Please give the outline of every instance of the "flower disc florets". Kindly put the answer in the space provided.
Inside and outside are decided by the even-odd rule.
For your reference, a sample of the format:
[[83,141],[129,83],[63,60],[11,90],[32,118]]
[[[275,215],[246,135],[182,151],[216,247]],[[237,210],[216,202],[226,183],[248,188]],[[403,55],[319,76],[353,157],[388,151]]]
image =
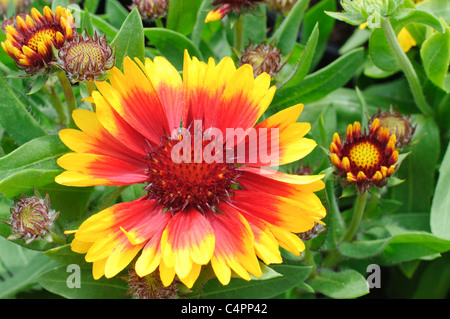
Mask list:
[[60,60],[57,64],[64,70],[65,70],[72,82],[83,81],[104,80],[107,74],[107,70],[111,69],[115,63],[115,53],[113,49],[108,43],[105,36],[99,37],[96,32],[93,37],[89,36],[84,36],[78,35],[70,42],[65,43],[59,52],[59,56]]
[[285,64],[281,62],[281,50],[279,47],[278,49],[271,45],[266,43],[266,41],[258,45],[253,44],[250,40],[250,44],[246,47],[244,52],[240,58],[239,65],[250,64],[253,68],[255,77],[265,72],[273,76],[280,71]]
[[388,128],[380,126],[380,119],[375,119],[372,124],[368,133],[362,135],[360,122],[356,122],[348,127],[346,135],[346,141],[342,144],[338,134],[334,133],[333,141],[330,145],[331,156],[330,157],[332,163],[338,170],[334,173],[343,178],[342,181],[343,185],[355,184],[361,193],[367,190],[373,185],[380,188],[387,184],[387,178],[391,176],[395,171],[399,153],[395,150],[396,138],[394,134],[391,135]]
[[39,238],[51,242],[52,238],[50,234],[50,230],[59,214],[60,213],[50,209],[50,200],[48,195],[43,199],[38,192],[36,196],[28,197],[21,195],[21,200],[16,201],[15,205],[10,209],[11,213],[11,218],[4,222],[11,226],[13,232],[7,239],[11,240],[24,239],[26,244],[29,244]]
[[66,41],[70,41],[76,31],[73,18],[69,10],[58,6],[53,14],[50,8],[46,6],[43,11],[43,15],[35,8],[31,8],[31,15],[18,15],[16,19],[8,20],[9,24],[7,23],[2,26],[6,34],[6,40],[1,43],[3,49],[14,60],[17,67],[29,74],[33,74],[38,72],[47,73],[51,70],[51,63],[55,59],[52,46],[59,50]]

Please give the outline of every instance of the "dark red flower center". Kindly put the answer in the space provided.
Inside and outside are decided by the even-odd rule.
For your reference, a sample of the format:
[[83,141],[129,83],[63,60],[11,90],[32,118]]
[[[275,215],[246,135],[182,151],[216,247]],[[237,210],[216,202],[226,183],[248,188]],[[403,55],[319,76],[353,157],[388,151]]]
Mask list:
[[384,158],[382,150],[383,146],[380,142],[374,139],[366,138],[362,138],[358,141],[353,143],[345,143],[343,151],[343,155],[349,158],[351,170],[356,176],[359,171],[363,171],[366,175],[371,177],[378,170],[379,170],[382,165],[386,165],[384,162]]
[[189,206],[193,207],[199,211],[203,212],[214,210],[217,204],[222,201],[226,201],[233,193],[233,187],[239,174],[234,164],[216,161],[209,161],[206,153],[210,152],[208,146],[212,141],[201,141],[198,146],[192,142],[190,148],[180,148],[180,140],[166,138],[161,142],[160,146],[149,152],[147,159],[148,167],[148,184],[145,189],[148,193],[150,198],[156,199],[169,210],[173,212],[177,212],[182,210]]

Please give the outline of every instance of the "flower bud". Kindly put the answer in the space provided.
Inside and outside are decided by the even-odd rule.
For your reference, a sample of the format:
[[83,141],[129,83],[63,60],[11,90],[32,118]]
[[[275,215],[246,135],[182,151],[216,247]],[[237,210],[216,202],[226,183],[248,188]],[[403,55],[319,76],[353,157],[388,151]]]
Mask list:
[[380,122],[380,126],[388,128],[391,134],[395,134],[396,138],[396,147],[400,148],[404,147],[409,144],[415,131],[416,127],[412,125],[410,120],[410,116],[405,117],[396,110],[394,114],[392,107],[391,106],[390,110],[383,112],[380,110],[370,119],[369,124],[373,122],[377,117]]
[[270,11],[284,15],[288,14],[292,8],[296,3],[299,0],[268,0],[267,3],[268,8]]
[[115,52],[108,43],[105,36],[99,37],[96,32],[93,37],[77,35],[74,39],[63,46],[59,52],[60,61],[56,64],[61,67],[67,74],[72,83],[80,81],[100,81],[105,79],[107,74],[107,70],[111,69],[115,63]]
[[132,295],[133,299],[176,299],[178,296],[178,285],[177,281],[175,281],[167,287],[163,284],[160,278],[159,271],[155,271],[148,275],[143,277],[139,277],[136,273],[134,269],[130,269],[127,276],[121,277],[128,282],[129,288],[127,295]]
[[263,73],[264,72],[270,74],[272,77],[281,70],[285,63],[282,63],[281,49],[278,49],[269,44],[266,44],[266,41],[258,45],[253,44],[250,40],[250,44],[246,47],[244,52],[240,58],[239,65],[250,64],[253,68],[255,77]]
[[137,7],[142,19],[147,20],[154,20],[166,16],[169,4],[169,0],[132,0],[133,7]]
[[49,242],[53,241],[50,230],[59,214],[60,213],[51,209],[49,195],[47,194],[44,199],[40,195],[36,190],[36,196],[28,197],[21,195],[22,200],[17,200],[14,206],[10,208],[11,214],[10,220],[2,221],[11,226],[12,230],[12,234],[6,239],[11,240],[25,239],[25,244],[29,244],[37,239],[41,238]]

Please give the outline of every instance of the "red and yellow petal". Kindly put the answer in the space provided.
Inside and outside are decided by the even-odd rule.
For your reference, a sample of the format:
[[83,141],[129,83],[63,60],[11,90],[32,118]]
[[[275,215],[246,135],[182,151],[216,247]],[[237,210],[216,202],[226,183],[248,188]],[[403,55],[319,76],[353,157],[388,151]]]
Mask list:
[[137,167],[118,159],[111,157],[102,155],[82,153],[69,153],[64,155],[57,160],[58,165],[67,170],[54,179],[57,183],[69,186],[83,186],[106,185],[125,185],[146,182],[147,176],[141,167]]
[[216,242],[213,256],[211,258],[211,265],[219,281],[225,286],[229,283],[231,276],[231,271],[234,271],[237,275],[246,280],[251,280],[250,274],[258,277],[262,275],[258,261],[255,254],[254,241],[254,236],[248,223],[238,211],[227,204],[219,205],[220,213],[212,214],[207,214],[206,217],[214,230]]
[[143,158],[143,154],[139,154],[133,151],[110,134],[101,124],[98,120],[96,113],[86,110],[80,109],[74,111],[72,115],[75,123],[82,130],[68,129],[64,129],[60,131],[59,135],[64,144],[65,144],[72,150],[78,153],[89,153],[110,156],[132,164],[137,167],[143,168],[147,167]]
[[[211,226],[204,216],[198,212],[193,210],[175,214],[171,219],[162,235],[161,242],[162,257],[164,261],[165,266],[169,268],[173,268],[175,272],[183,282],[190,274],[194,264],[201,265],[207,264],[210,260],[214,250],[215,241],[215,237]],[[191,277],[187,281],[192,282]]]
[[187,121],[187,125],[196,120],[201,120],[205,130],[212,127],[219,129],[225,135],[228,128],[241,128],[245,129],[253,127],[259,118],[269,106],[275,92],[275,87],[270,87],[270,75],[264,74],[255,79],[251,66],[246,65],[237,69],[230,58],[225,58],[216,65],[213,59],[209,60],[207,64],[193,57],[192,60],[186,52],[184,61],[183,80],[185,90],[190,108],[190,115]]
[[109,79],[110,83],[105,81],[101,82],[96,82],[97,88],[104,98],[112,107],[127,123],[141,134],[147,139],[155,144],[159,144],[161,137],[170,134],[166,114],[157,92],[147,77],[137,64],[127,57],[126,57],[123,64],[124,74],[117,68],[112,69]]
[[[125,268],[148,241],[164,228],[170,218],[162,213],[162,209],[157,207],[156,202],[151,200],[138,200],[136,201],[117,204],[98,213],[92,216],[85,221],[75,233],[75,237],[71,245],[74,251],[82,253],[86,253],[86,261],[94,263],[94,273],[98,279],[98,274],[104,274],[107,278],[112,277]],[[104,265],[103,271],[99,266]]]
[[[244,145],[238,145],[235,151],[237,163],[253,166],[277,166],[293,162],[304,157],[312,151],[317,145],[315,141],[304,137],[310,130],[310,123],[304,123],[296,122],[298,117],[302,111],[304,105],[300,104],[279,112],[260,123],[254,127],[255,134],[250,134]],[[246,152],[244,153],[239,151],[240,147]]]

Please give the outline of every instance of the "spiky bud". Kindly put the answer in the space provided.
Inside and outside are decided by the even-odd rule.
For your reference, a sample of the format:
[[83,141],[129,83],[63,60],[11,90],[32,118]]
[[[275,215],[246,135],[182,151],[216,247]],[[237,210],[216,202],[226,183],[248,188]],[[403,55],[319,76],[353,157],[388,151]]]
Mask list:
[[41,238],[49,242],[53,241],[50,230],[59,214],[60,213],[50,208],[50,201],[48,193],[43,199],[37,190],[35,191],[35,195],[31,197],[21,195],[21,200],[17,200],[11,210],[11,216],[9,220],[2,221],[11,226],[12,234],[6,239],[11,240],[25,239],[25,244],[28,244],[40,238]]
[[169,4],[169,0],[132,0],[133,6],[137,8],[143,20],[154,20],[166,16],[167,14]]
[[266,41],[260,44],[256,45],[251,41],[246,47],[244,52],[241,56],[239,61],[239,65],[250,64],[253,68],[255,77],[265,72],[273,76],[280,71],[285,64],[282,61],[281,50],[279,47],[278,49],[271,45],[266,43]]
[[61,67],[67,74],[72,83],[83,81],[100,81],[105,79],[107,75],[107,71],[113,67],[115,63],[115,51],[108,43],[105,36],[99,37],[96,32],[93,37],[78,35],[71,41],[66,43],[59,52],[59,60],[57,65]]
[[173,283],[166,287],[161,281],[160,276],[158,271],[154,271],[154,272],[148,275],[143,277],[139,277],[136,273],[134,269],[130,269],[127,276],[123,276],[122,279],[126,280],[128,284],[129,288],[127,295],[132,295],[132,299],[176,299],[178,296],[178,282],[174,281]]
[[378,113],[373,116],[369,121],[370,125],[377,117],[380,122],[380,126],[388,128],[391,134],[395,134],[396,138],[397,138],[396,145],[397,148],[402,148],[408,145],[411,141],[413,135],[415,131],[416,127],[411,123],[410,116],[404,117],[397,109],[394,113],[392,106],[391,105],[390,110],[383,112],[379,109]]
[[267,3],[268,9],[273,12],[285,15],[290,12],[290,11],[295,4],[296,4],[298,0],[268,0]]

